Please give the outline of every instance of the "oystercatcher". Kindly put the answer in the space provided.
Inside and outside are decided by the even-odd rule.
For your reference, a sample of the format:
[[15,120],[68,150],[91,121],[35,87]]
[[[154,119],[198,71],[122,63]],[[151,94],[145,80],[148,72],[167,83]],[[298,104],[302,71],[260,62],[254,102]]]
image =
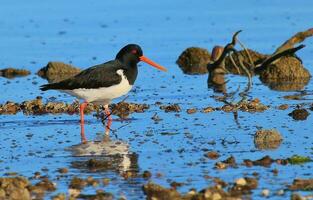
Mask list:
[[128,44],[117,53],[115,60],[108,61],[108,62],[91,67],[68,79],[55,83],[47,84],[40,87],[42,91],[53,89],[62,91],[85,101],[80,106],[81,137],[83,143],[87,142],[84,132],[84,110],[88,103],[101,104],[104,106],[105,112],[108,117],[107,130],[110,126],[112,121],[108,105],[112,100],[128,93],[131,89],[136,79],[138,71],[137,66],[138,62],[143,61],[160,70],[167,71],[165,68],[144,56],[141,47],[135,44]]

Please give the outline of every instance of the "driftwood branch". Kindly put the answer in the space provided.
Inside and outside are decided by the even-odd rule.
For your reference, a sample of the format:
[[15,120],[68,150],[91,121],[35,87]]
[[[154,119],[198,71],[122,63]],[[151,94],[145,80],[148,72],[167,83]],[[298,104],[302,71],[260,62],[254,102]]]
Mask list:
[[294,48],[294,47],[297,43],[301,43],[302,42],[308,37],[309,37],[313,36],[313,28],[311,28],[305,31],[297,33],[286,41],[279,47],[278,47],[274,53],[275,54],[282,52],[288,49]]
[[305,47],[305,45],[300,45],[296,47],[293,47],[297,44],[302,42],[307,38],[313,36],[313,28],[312,28],[302,32],[299,32],[294,35],[286,41],[280,46],[276,49],[274,53],[257,66],[256,65],[255,72],[257,73],[264,69],[265,67],[278,61],[281,57],[289,55],[292,55],[297,51]]

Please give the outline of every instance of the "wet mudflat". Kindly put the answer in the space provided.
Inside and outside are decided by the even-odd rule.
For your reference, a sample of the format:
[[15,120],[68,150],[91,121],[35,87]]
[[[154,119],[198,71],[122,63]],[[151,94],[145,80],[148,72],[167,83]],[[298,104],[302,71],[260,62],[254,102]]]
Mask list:
[[[210,50],[216,45],[226,45],[235,31],[241,29],[240,38],[248,47],[263,53],[271,53],[284,41],[297,32],[308,29],[313,17],[311,13],[312,3],[305,1],[297,3],[273,1],[267,4],[262,4],[256,1],[232,3],[228,1],[222,3],[205,1],[192,4],[186,1],[157,2],[146,5],[136,2],[105,3],[96,1],[88,3],[61,2],[47,3],[35,1],[15,2],[10,1],[2,4],[0,37],[1,69],[11,67],[29,70],[31,75],[13,78],[0,77],[1,93],[0,104],[5,105],[9,101],[16,103],[20,109],[10,114],[4,113],[0,115],[1,144],[0,169],[1,177],[25,176],[33,186],[26,186],[32,194],[48,199],[60,193],[76,195],[81,190],[80,198],[87,199],[98,192],[98,198],[108,198],[144,199],[150,192],[148,184],[143,191],[143,185],[153,182],[165,188],[176,188],[183,196],[193,188],[197,191],[216,185],[224,186],[223,190],[236,193],[246,187],[248,198],[257,199],[288,199],[295,192],[305,195],[312,195],[312,183],[294,179],[312,179],[312,155],[313,151],[312,128],[313,86],[312,81],[298,89],[279,91],[262,84],[258,77],[253,77],[253,85],[246,98],[253,105],[259,102],[267,108],[256,112],[246,112],[240,108],[236,114],[230,110],[215,96],[222,96],[207,87],[207,75],[184,75],[175,62],[182,51],[188,47],[195,46]],[[55,91],[41,92],[38,87],[48,81],[37,76],[36,72],[50,61],[59,61],[71,64],[82,69],[112,59],[120,47],[132,41],[143,46],[145,54],[167,67],[170,72],[162,73],[143,65],[139,69],[139,77],[125,102],[148,105],[142,112],[132,112],[127,115],[114,115],[110,142],[106,137],[104,143],[91,143],[80,145],[79,117],[72,97]],[[88,139],[102,141],[105,128],[94,111],[87,116],[85,126]],[[313,51],[312,38],[305,40],[306,47],[297,54],[309,72],[313,73],[312,55]],[[227,90],[230,93],[246,86],[247,77],[226,74]],[[25,101],[34,100],[39,95],[46,112],[25,112]],[[55,102],[62,102],[73,106],[71,112],[54,112],[60,105]],[[260,129],[270,130],[275,133],[261,133]],[[54,102],[52,106],[47,106],[47,102]],[[120,8],[120,3],[125,4],[125,8]],[[241,98],[235,95],[234,102]],[[26,185],[23,179],[21,187]],[[113,103],[118,103],[122,98]]]

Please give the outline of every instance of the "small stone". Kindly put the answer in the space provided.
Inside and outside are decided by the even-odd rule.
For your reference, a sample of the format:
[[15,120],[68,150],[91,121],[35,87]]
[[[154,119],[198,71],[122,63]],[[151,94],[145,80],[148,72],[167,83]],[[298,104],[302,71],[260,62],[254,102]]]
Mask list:
[[172,104],[168,105],[164,105],[160,106],[160,109],[165,111],[166,112],[180,112],[181,110],[180,106],[177,104]]
[[152,175],[151,172],[147,171],[144,171],[143,174],[143,178],[147,179],[151,178]]
[[195,108],[190,108],[192,109],[187,109],[187,113],[189,114],[193,114],[197,112],[197,109]]
[[279,190],[275,193],[280,196],[284,195],[284,190],[282,189]]
[[268,197],[270,193],[271,192],[267,189],[263,189],[261,194],[263,195],[261,196]]
[[288,104],[283,104],[279,106],[278,109],[281,110],[285,110],[289,108]]
[[190,47],[183,51],[176,62],[184,73],[187,74],[204,74],[208,72],[207,68],[207,64],[210,62],[211,56],[207,50],[202,48],[194,47]]
[[246,182],[245,178],[240,178],[235,181],[236,185],[241,186],[245,186],[247,184],[247,180]]
[[309,115],[309,112],[305,109],[297,109],[293,110],[291,113],[287,114],[292,117],[295,120],[306,120]]
[[102,181],[103,185],[105,185],[105,186],[109,184],[110,183],[110,179],[108,178],[103,178]]
[[214,151],[209,151],[211,152],[207,152],[205,155],[205,157],[206,157],[213,160],[218,159],[220,156],[218,152]]
[[212,107],[205,107],[207,108],[203,108],[201,112],[203,113],[207,113],[215,111],[214,110],[214,108]]
[[62,174],[68,173],[68,169],[66,168],[60,168],[59,167],[58,172]]

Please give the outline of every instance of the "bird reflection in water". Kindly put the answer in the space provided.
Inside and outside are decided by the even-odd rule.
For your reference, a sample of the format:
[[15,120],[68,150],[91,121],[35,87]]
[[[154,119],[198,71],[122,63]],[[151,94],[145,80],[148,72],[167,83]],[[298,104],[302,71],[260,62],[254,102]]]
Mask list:
[[96,172],[113,171],[121,174],[127,171],[138,171],[138,155],[130,151],[129,144],[124,141],[118,140],[111,140],[106,133],[103,138],[99,141],[89,141],[86,143],[80,143],[67,149],[72,152],[72,155],[76,158],[72,163],[71,161],[72,167],[88,172]]

